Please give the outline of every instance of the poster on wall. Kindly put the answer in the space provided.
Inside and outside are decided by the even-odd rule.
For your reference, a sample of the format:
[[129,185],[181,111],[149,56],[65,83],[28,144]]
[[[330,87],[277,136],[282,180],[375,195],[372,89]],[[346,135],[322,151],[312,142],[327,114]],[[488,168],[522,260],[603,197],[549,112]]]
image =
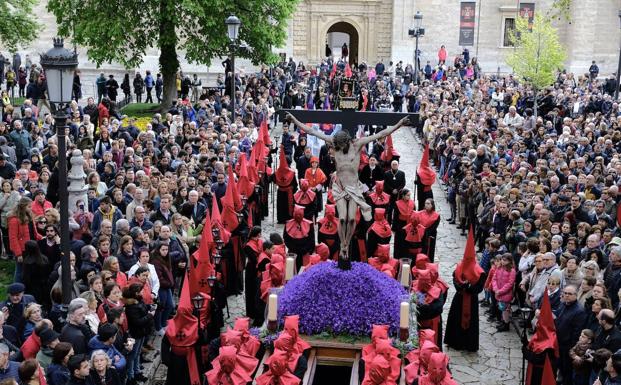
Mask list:
[[460,7],[460,25],[459,46],[474,46],[475,18],[476,2],[461,2]]
[[528,24],[529,28],[532,32],[532,28],[534,17],[535,3],[520,3],[519,13],[520,17],[523,17],[528,19]]

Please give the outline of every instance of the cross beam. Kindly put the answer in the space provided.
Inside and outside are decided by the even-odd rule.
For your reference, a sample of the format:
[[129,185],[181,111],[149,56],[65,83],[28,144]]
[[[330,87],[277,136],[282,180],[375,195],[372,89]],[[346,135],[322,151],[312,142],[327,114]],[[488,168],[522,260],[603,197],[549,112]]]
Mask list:
[[283,121],[288,112],[303,123],[315,123],[319,124],[324,123],[341,124],[344,130],[347,130],[352,137],[355,137],[358,125],[378,125],[389,126],[394,125],[399,122],[402,118],[408,116],[412,126],[417,126],[419,121],[419,113],[413,113],[377,112],[362,112],[353,110],[335,111],[311,110],[282,109],[278,112],[280,121]]

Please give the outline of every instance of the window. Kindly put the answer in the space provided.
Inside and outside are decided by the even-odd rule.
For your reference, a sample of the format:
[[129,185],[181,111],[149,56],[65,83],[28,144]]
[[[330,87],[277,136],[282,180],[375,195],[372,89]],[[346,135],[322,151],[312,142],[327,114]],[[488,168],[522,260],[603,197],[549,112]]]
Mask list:
[[504,20],[502,47],[513,47],[514,45],[511,40],[511,36],[513,33],[515,29],[515,18],[511,17],[506,17]]

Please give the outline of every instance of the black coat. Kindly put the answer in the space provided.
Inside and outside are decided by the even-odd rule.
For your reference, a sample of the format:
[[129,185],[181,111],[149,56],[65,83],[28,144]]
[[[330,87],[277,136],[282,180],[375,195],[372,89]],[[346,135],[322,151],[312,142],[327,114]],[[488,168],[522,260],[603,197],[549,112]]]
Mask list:
[[126,299],[125,306],[125,312],[128,323],[129,332],[132,337],[137,338],[148,336],[154,328],[153,317],[149,312],[149,308],[144,302],[133,299]]
[[123,385],[123,382],[116,369],[112,365],[112,367],[107,368],[103,379],[94,369],[91,369],[90,374],[86,380],[86,385]]
[[580,334],[586,322],[587,314],[582,306],[577,301],[570,304],[561,303],[555,322],[556,330],[558,338],[559,346],[561,350],[567,350],[574,346],[577,342]]
[[66,342],[70,343],[73,347],[75,354],[86,354],[88,351],[88,342],[94,335],[94,334],[86,323],[80,326],[69,323],[67,323],[62,329],[59,339],[62,342]]
[[376,181],[384,181],[384,173],[382,169],[377,165],[372,171],[369,165],[365,165],[360,172],[359,178],[360,182],[366,185],[371,190],[374,186]]

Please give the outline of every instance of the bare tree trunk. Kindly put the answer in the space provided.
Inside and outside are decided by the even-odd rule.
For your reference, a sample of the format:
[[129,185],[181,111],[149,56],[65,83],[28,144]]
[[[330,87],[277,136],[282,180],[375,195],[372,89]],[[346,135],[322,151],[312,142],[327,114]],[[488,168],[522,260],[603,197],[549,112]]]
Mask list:
[[[162,102],[160,106],[161,111],[167,111],[172,105],[173,101],[177,99],[176,76],[180,66],[176,50],[177,39],[174,25],[171,19],[165,18],[161,18],[160,23],[159,45],[160,53],[159,62],[163,79],[163,89]],[[160,10],[161,14],[167,14],[168,11],[167,6],[168,0],[160,0]]]

